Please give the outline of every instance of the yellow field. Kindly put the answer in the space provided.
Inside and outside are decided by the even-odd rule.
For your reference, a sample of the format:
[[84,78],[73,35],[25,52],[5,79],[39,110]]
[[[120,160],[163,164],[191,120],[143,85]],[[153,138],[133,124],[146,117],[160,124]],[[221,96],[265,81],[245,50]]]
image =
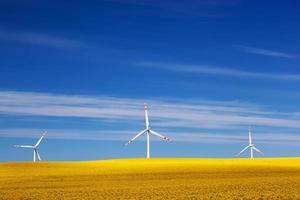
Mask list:
[[274,159],[159,159],[128,159],[82,162],[51,162],[29,163],[4,163],[0,164],[0,199],[21,199],[25,200],[34,199],[40,200],[45,199],[107,199],[111,200],[116,199],[294,199],[300,199],[300,158],[278,158]]

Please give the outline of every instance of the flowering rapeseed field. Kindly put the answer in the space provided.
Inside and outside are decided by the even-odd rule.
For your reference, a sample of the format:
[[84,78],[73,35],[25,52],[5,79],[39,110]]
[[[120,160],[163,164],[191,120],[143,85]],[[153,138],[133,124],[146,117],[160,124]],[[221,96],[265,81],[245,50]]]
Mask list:
[[79,162],[50,162],[28,163],[4,163],[0,164],[0,199],[10,199],[8,200],[20,199],[27,200],[32,199],[41,200],[45,199],[49,200],[62,199],[106,199],[110,200],[119,199],[250,199],[300,199],[300,158],[248,159],[162,159],[128,159],[97,161]]

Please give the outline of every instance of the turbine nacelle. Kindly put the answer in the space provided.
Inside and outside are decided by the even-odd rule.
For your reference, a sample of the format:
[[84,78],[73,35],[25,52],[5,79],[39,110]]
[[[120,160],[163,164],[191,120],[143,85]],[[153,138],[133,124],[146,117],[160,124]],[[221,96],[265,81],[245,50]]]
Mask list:
[[147,110],[148,110],[149,107],[147,103],[144,103],[144,109]]

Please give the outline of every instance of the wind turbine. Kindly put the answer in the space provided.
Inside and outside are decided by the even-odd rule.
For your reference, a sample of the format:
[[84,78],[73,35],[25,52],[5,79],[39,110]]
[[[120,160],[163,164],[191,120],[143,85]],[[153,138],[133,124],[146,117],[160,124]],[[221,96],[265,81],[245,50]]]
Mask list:
[[140,132],[131,139],[125,144],[126,146],[128,145],[138,138],[144,134],[148,135],[147,136],[147,158],[150,158],[150,135],[153,135],[161,138],[167,141],[171,141],[171,139],[160,134],[152,130],[151,129],[149,125],[148,110],[148,106],[145,102],[144,106],[145,112],[145,129]]
[[43,135],[42,135],[34,146],[28,145],[14,145],[15,147],[22,148],[31,148],[33,151],[33,162],[36,162],[36,156],[39,162],[40,160],[41,162],[41,158],[38,151],[38,147],[42,140],[46,134],[46,132],[44,132]]
[[250,148],[250,158],[253,158],[253,150],[254,150],[262,154],[262,152],[257,148],[255,146],[252,141],[251,130],[251,128],[249,128],[249,145],[247,146],[239,153],[236,155],[238,156],[243,153],[243,152],[249,148]]

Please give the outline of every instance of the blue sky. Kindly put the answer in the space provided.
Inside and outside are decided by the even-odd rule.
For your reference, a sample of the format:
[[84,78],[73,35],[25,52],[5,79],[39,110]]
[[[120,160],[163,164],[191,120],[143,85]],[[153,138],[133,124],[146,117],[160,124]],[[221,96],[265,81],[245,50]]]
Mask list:
[[300,156],[300,38],[300,18],[298,1],[262,1],[232,0],[174,1],[124,0],[80,1],[72,2],[68,1],[30,0],[23,2],[15,0],[1,0],[0,8],[0,161],[25,161],[33,159],[31,150],[13,148],[14,144],[34,144],[44,130],[49,131],[40,148],[41,156],[44,160],[89,160],[145,156],[145,142],[143,138],[127,147],[123,145],[144,127],[143,103],[148,101],[151,127],[157,131],[173,139],[170,144],[155,138],[151,144],[153,157],[232,157],[247,144],[247,129],[251,125],[255,144],[269,157],[280,156]]

